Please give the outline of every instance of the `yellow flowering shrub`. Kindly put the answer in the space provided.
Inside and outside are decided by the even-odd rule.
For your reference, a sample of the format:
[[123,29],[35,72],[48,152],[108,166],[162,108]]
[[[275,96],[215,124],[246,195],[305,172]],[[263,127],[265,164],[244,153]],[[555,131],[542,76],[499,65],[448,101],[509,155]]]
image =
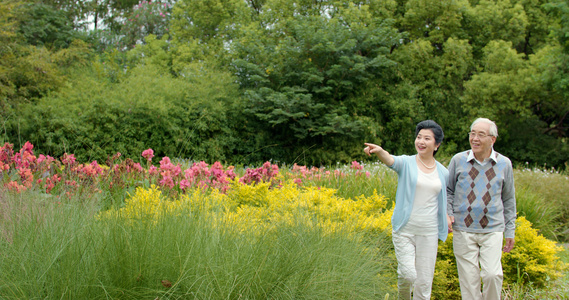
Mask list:
[[514,249],[509,253],[505,253],[502,258],[504,274],[504,281],[507,283],[521,283],[526,284],[530,282],[535,286],[544,287],[548,280],[553,280],[562,276],[562,272],[567,269],[567,265],[560,261],[557,253],[563,251],[563,247],[557,246],[555,242],[546,238],[533,228],[531,223],[523,217],[518,217],[516,223],[516,241]]
[[300,187],[291,181],[284,183],[280,188],[273,188],[267,183],[259,183],[255,185],[243,185],[236,179],[225,195],[214,190],[205,195],[197,191],[184,195],[174,200],[165,198],[157,187],[153,186],[149,189],[139,188],[125,202],[125,206],[117,210],[112,209],[100,214],[99,218],[117,217],[132,220],[143,220],[155,222],[161,217],[168,214],[175,214],[185,210],[200,209],[215,219],[236,230],[243,231],[259,230],[269,228],[274,224],[290,224],[301,221],[307,226],[318,226],[328,232],[333,232],[340,228],[345,229],[347,225],[355,231],[364,231],[372,233],[383,232],[390,232],[392,210],[386,210],[387,200],[376,192],[370,197],[359,196],[355,199],[344,199],[336,196],[336,189],[311,187]]
[[118,217],[130,220],[155,220],[167,211],[167,206],[170,210],[175,209],[175,204],[163,197],[162,193],[156,186],[152,185],[150,189],[136,188],[134,195],[130,195],[125,201],[125,206],[119,210],[111,209],[103,212],[98,215],[99,219]]

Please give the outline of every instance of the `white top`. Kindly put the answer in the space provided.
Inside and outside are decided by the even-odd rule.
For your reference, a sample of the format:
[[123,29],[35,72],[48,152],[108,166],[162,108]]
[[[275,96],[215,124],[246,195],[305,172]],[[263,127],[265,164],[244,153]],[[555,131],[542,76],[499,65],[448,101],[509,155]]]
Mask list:
[[434,235],[438,234],[438,219],[437,215],[438,209],[437,198],[442,189],[442,185],[436,170],[430,173],[424,173],[419,168],[416,188],[415,197],[411,214],[408,223],[400,230],[404,233],[423,236],[426,235]]

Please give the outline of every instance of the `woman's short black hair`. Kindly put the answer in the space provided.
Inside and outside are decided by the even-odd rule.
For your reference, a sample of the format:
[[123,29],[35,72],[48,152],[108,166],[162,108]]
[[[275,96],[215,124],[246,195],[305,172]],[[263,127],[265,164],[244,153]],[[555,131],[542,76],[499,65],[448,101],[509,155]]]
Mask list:
[[[435,139],[435,144],[439,145],[443,143],[442,142],[444,138],[444,133],[442,127],[434,121],[432,120],[426,120],[418,123],[416,127],[415,135],[417,138],[417,136],[422,129],[428,129],[432,131],[434,135]],[[438,150],[437,146],[437,150],[434,151],[434,154],[436,154]]]

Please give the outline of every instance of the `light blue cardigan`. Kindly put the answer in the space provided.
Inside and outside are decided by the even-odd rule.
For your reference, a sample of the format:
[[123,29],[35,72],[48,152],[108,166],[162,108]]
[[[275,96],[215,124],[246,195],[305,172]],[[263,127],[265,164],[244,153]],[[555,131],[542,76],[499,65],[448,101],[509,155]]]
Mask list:
[[[393,156],[394,160],[394,164],[389,167],[398,173],[398,183],[395,206],[392,218],[392,226],[394,232],[398,232],[408,221],[412,212],[418,175],[418,168],[415,155],[411,156],[404,155],[402,156]],[[447,202],[446,187],[449,174],[447,169],[437,161],[437,170],[442,186],[441,192],[437,198],[438,206],[438,238],[444,242],[448,236],[447,215]]]

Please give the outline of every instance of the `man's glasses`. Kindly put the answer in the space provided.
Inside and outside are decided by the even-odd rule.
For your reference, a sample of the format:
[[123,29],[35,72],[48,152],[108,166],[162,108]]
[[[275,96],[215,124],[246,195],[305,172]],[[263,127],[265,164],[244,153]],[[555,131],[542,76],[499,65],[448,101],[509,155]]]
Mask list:
[[488,136],[490,136],[484,133],[470,132],[468,134],[470,138],[475,138],[477,135],[479,139],[482,139]]

